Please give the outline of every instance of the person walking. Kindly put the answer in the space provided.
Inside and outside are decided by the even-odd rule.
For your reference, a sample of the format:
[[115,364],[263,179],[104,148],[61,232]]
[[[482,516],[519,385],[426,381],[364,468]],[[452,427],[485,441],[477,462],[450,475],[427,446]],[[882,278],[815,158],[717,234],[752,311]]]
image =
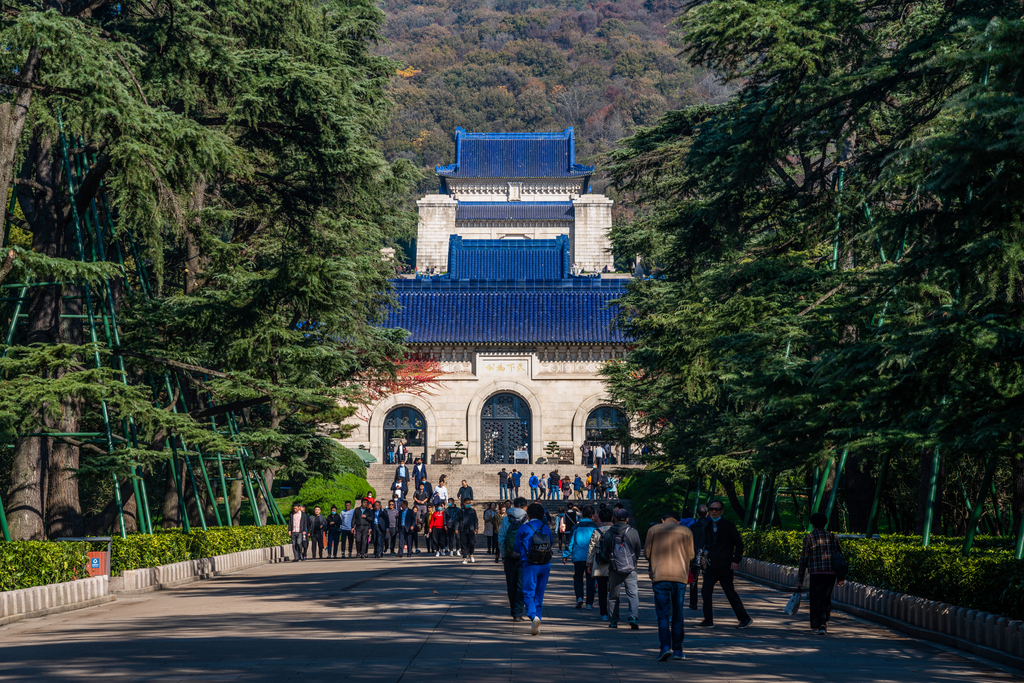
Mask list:
[[583,496],[583,492],[584,482],[577,472],[573,483],[574,497],[578,500],[582,500]]
[[306,537],[308,522],[308,518],[302,510],[302,506],[298,503],[294,503],[292,513],[289,519],[288,531],[289,531],[292,543],[293,561],[296,562],[303,560],[303,542]]
[[475,540],[479,525],[478,517],[476,511],[472,508],[473,502],[472,497],[468,497],[463,500],[463,507],[461,517],[459,521],[459,532],[461,540],[461,544],[463,560],[463,564],[470,562],[475,563]]
[[483,512],[484,534],[487,544],[487,555],[492,554],[496,548],[495,518],[497,514],[495,503],[489,503]]
[[428,528],[435,551],[435,557],[439,557],[446,552],[447,544],[447,533],[445,528],[444,515],[444,506],[438,503],[435,507],[428,523]]
[[404,479],[397,477],[390,487],[392,492],[392,499],[396,501],[396,504],[401,503],[405,498],[407,490],[407,484]]
[[458,490],[457,495],[460,507],[464,504],[465,500],[469,499],[469,500],[473,499],[473,489],[468,485],[466,480],[462,480],[460,489]]
[[372,528],[372,512],[368,498],[363,498],[361,502],[361,506],[354,511],[353,518],[353,532],[355,537],[357,558],[367,559],[370,536]]
[[388,519],[387,549],[390,549],[390,554],[394,555],[397,541],[398,531],[398,527],[397,520],[399,511],[394,501],[389,501],[386,511]]
[[504,466],[498,474],[499,486],[499,499],[503,500],[508,497],[508,489],[509,475]]
[[560,500],[560,478],[555,471],[549,475],[548,482],[548,487],[550,494],[550,498],[553,500]]
[[312,555],[314,559],[323,559],[324,550],[327,530],[327,518],[322,514],[320,506],[315,506],[313,515],[310,519],[311,544],[313,548]]
[[413,551],[413,535],[415,531],[416,519],[415,511],[409,508],[407,501],[402,501],[398,515],[398,557],[403,558],[403,549],[407,549],[406,556],[411,556]]
[[527,619],[532,622],[531,635],[538,635],[542,619],[544,593],[550,575],[553,539],[548,525],[544,523],[545,509],[538,503],[531,503],[526,510],[528,520],[517,532],[514,545],[515,550],[519,553],[523,567],[522,589]]
[[708,523],[708,507],[702,504],[697,507],[697,516],[694,522],[690,527],[693,538],[695,552],[695,556],[694,560],[691,564],[691,571],[694,578],[690,585],[689,607],[692,611],[698,609],[697,602],[699,577],[702,571],[699,555],[705,546],[705,530]]
[[558,543],[558,549],[560,552],[564,551],[566,533],[565,514],[566,508],[563,506],[559,506],[555,518],[555,528],[557,533]]
[[427,473],[424,461],[416,457],[412,473],[415,487],[415,491],[419,489],[421,483],[427,481]]
[[340,514],[342,519],[341,528],[341,545],[342,557],[345,558],[345,548],[347,541],[348,553],[348,557],[352,558],[354,540],[353,525],[353,518],[355,513],[352,501],[346,501],[344,505],[344,509]]
[[583,508],[582,515],[583,519],[579,521],[571,531],[567,532],[569,540],[567,548],[563,552],[562,561],[564,565],[571,561],[574,569],[573,582],[576,604],[576,609],[582,609],[585,604],[589,605],[588,609],[592,609],[595,584],[592,577],[587,573],[587,564],[590,542],[599,524],[594,521],[595,513],[593,506],[588,505]]
[[843,585],[844,580],[838,577],[833,562],[834,555],[842,553],[840,542],[834,533],[827,531],[828,517],[821,512],[811,515],[810,519],[813,529],[804,539],[799,566],[798,591],[803,587],[806,573],[810,572],[809,591],[809,615],[811,629],[816,631],[816,635],[826,635],[831,609],[831,596],[836,585]]
[[536,500],[539,496],[539,481],[535,473],[531,473],[531,474],[528,480],[528,485],[530,489],[531,500]]
[[510,607],[510,612],[513,622],[522,621],[525,611],[523,591],[523,582],[522,559],[515,547],[515,541],[519,530],[526,523],[528,501],[522,497],[517,497],[513,502],[513,507],[509,508],[499,527],[499,551],[506,579],[507,594]]
[[589,542],[587,558],[587,570],[596,585],[596,590],[600,616],[603,621],[609,621],[608,610],[608,586],[610,567],[607,562],[600,562],[597,557],[597,553],[605,534],[611,530],[613,518],[612,510],[602,507],[596,514],[599,526],[594,531]]
[[703,606],[703,621],[697,624],[698,628],[714,629],[713,606],[712,600],[715,583],[720,583],[739,623],[737,627],[742,629],[750,626],[753,620],[746,611],[734,587],[734,573],[739,567],[744,546],[742,538],[735,524],[722,518],[724,507],[720,501],[714,501],[709,507],[709,522],[705,529],[705,547],[707,551],[706,565],[704,569],[704,584],[701,591]]
[[418,516],[421,520],[425,520],[427,513],[428,498],[424,483],[420,482],[418,485],[413,497],[413,504]]
[[395,475],[395,479],[401,479],[407,486],[410,478],[410,468],[405,463],[404,455],[399,457],[399,464],[396,468]]
[[672,512],[663,516],[661,524],[655,525],[648,530],[644,546],[644,554],[649,562],[649,574],[654,594],[661,650],[657,658],[659,662],[672,658],[678,660],[686,658],[682,648],[684,636],[684,619],[683,612],[686,586],[689,581],[690,567],[695,555],[693,539],[690,529],[680,523],[679,514]]
[[461,551],[459,547],[459,541],[457,533],[460,516],[460,511],[454,499],[449,499],[449,507],[444,510],[445,518],[445,525],[448,536],[448,545],[446,554],[452,556],[461,555]]
[[638,620],[639,607],[637,569],[641,544],[638,532],[628,524],[628,512],[624,509],[615,509],[613,513],[614,525],[603,537],[600,552],[602,559],[607,557],[609,564],[609,595],[608,599],[609,627],[617,628],[620,617],[621,591],[625,589],[629,612],[628,621],[631,629],[635,630],[639,629]]
[[336,559],[341,535],[341,529],[342,519],[335,504],[331,506],[331,514],[327,516],[327,554],[329,558]]
[[510,492],[509,497],[520,498],[520,492],[522,473],[517,470],[514,467],[511,474],[513,492]]
[[449,495],[443,475],[437,486],[433,490],[433,494],[432,501],[435,505],[440,504],[447,507]]
[[543,500],[547,499],[548,495],[548,477],[542,474],[541,476],[537,478],[538,482],[539,494],[539,499]]

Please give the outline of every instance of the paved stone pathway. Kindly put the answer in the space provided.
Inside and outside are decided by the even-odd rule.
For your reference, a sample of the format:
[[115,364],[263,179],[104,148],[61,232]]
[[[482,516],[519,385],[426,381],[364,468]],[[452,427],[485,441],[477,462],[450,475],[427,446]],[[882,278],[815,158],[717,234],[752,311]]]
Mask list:
[[[753,584],[739,583],[739,590],[756,623],[749,630],[739,631],[723,598],[715,631],[686,630],[686,661],[656,663],[658,640],[650,583],[641,577],[641,630],[609,629],[595,611],[575,611],[570,566],[554,565],[541,635],[530,637],[528,623],[511,624],[500,566],[486,561],[464,566],[461,561],[422,555],[413,560],[319,560],[269,565],[173,590],[120,598],[112,604],[0,626],[0,681],[358,681],[418,683],[438,681],[564,681],[602,683],[661,681],[742,682],[819,682],[978,683],[1019,680],[1017,674],[837,613],[829,637],[814,637],[806,626],[806,613],[790,619],[781,610],[788,596]],[[687,611],[687,626],[698,622],[698,612]]]

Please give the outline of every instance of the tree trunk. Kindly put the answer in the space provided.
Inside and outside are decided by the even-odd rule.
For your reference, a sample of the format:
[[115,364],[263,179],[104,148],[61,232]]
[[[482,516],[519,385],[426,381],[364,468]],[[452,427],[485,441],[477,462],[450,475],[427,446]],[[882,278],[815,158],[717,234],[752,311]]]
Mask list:
[[182,524],[178,494],[177,489],[172,473],[170,460],[166,464],[165,489],[162,510],[162,520],[161,524],[162,528],[180,528]]
[[720,475],[718,476],[724,487],[731,506],[741,520],[745,518],[746,514],[744,506],[740,504],[735,488],[735,483],[733,479]]
[[870,471],[870,463],[859,457],[851,457],[846,467],[845,494],[845,499],[850,519],[851,533],[862,533],[866,531],[876,486]]
[[[103,535],[120,531],[116,498],[112,496],[104,510],[90,519],[86,525],[86,531],[88,535]],[[124,508],[126,533],[131,533],[138,528],[136,521],[137,507],[134,500],[134,488],[130,479],[126,479],[120,482],[120,489],[122,504]]]
[[232,526],[240,526],[240,512],[243,500],[243,483],[240,479],[229,482],[229,488],[228,499],[229,505],[232,515]]
[[1012,515],[1013,523],[1013,528],[1009,534],[1014,537],[1019,531],[1021,524],[1022,515],[1024,515],[1024,457],[1018,456],[1011,458]]
[[[0,185],[5,188],[4,198],[9,197],[17,158],[17,149],[27,121],[33,92],[32,87],[14,87],[14,101],[0,104]],[[20,72],[22,84],[29,86],[34,83],[38,75],[42,52],[39,48],[31,48]],[[0,244],[5,243],[6,221],[0,221]],[[6,272],[0,278],[2,285]]]

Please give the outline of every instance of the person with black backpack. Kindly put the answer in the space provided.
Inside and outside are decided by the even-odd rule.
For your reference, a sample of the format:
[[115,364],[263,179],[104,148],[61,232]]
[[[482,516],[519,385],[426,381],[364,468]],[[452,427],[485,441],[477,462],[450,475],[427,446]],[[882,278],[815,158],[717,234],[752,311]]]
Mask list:
[[500,525],[498,535],[498,542],[499,554],[503,564],[511,615],[514,622],[522,620],[525,610],[523,591],[523,575],[521,558],[515,548],[515,540],[519,530],[526,521],[528,501],[522,497],[518,497],[514,500],[513,507],[509,508]]
[[549,526],[544,522],[545,508],[536,502],[527,507],[528,522],[522,525],[515,537],[514,550],[520,554],[523,570],[523,595],[527,618],[532,621],[531,635],[538,635],[541,623],[544,593],[549,578],[553,553],[553,539]]
[[641,542],[638,532],[628,524],[628,511],[623,508],[616,508],[613,513],[615,524],[602,538],[596,562],[609,564],[609,591],[608,604],[610,628],[617,628],[620,615],[620,592],[624,586],[629,607],[628,623],[634,631],[639,628],[638,620],[639,606],[637,569],[641,547]]
[[802,588],[806,572],[810,570],[809,607],[810,625],[817,635],[826,635],[831,610],[831,598],[834,587],[843,584],[848,566],[841,549],[840,543],[834,533],[827,531],[828,517],[822,513],[815,513],[810,518],[813,529],[804,539],[799,568],[798,590]]

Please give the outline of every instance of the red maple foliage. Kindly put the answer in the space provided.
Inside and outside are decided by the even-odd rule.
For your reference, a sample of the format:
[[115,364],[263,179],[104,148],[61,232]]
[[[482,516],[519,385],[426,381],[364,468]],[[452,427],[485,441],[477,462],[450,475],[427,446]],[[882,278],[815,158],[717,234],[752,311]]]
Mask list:
[[[435,389],[443,387],[443,382],[439,379],[443,372],[440,363],[426,354],[415,353],[408,356],[396,365],[396,373],[379,373],[364,376],[361,382],[364,392],[364,409],[390,396],[401,394],[421,396],[431,393]],[[359,413],[362,418],[368,420],[370,411],[361,409]]]

